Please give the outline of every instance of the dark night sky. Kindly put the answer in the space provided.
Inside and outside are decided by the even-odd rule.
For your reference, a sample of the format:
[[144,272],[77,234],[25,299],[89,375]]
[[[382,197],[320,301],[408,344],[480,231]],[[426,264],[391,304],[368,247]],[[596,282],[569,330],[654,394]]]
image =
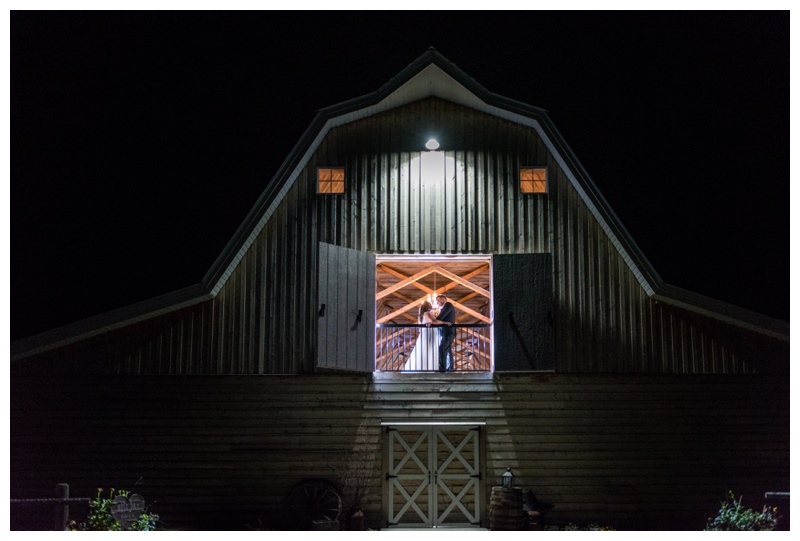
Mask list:
[[542,13],[416,13],[363,14],[11,12],[10,338],[14,340],[199,283],[318,110],[376,90],[431,46],[492,92],[545,109],[656,271],[670,284],[787,321],[789,317],[789,13],[554,14]]

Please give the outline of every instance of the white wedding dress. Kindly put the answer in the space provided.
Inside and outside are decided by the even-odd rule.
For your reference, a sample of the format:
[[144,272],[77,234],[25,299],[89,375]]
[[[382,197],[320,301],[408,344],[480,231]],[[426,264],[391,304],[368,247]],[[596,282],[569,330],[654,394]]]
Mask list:
[[[411,354],[403,366],[402,371],[436,371],[439,367],[439,329],[434,327],[423,327],[419,329],[419,335]],[[427,313],[423,317],[429,317]]]

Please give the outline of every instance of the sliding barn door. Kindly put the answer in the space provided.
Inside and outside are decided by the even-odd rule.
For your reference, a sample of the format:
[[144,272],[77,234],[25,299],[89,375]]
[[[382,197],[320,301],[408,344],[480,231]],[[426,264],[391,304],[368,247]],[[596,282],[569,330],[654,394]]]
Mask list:
[[494,330],[494,355],[495,371],[525,371],[554,369],[553,301],[552,278],[552,256],[548,253],[495,255],[492,260],[493,276]]
[[387,426],[388,470],[386,475],[388,496],[388,526],[421,527],[459,527],[480,525],[480,500],[481,486],[480,463],[480,426]]
[[317,309],[317,367],[364,372],[374,371],[375,325],[375,258],[373,254],[320,242],[319,248],[318,285],[319,299]]

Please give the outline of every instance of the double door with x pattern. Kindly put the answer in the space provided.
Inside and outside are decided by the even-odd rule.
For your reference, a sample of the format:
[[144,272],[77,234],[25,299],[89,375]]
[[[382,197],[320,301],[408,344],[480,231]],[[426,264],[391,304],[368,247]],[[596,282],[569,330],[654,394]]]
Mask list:
[[421,527],[432,528],[474,526],[480,526],[481,491],[480,454],[481,427],[473,425],[425,426],[386,426],[386,444],[388,449],[387,492],[388,526]]

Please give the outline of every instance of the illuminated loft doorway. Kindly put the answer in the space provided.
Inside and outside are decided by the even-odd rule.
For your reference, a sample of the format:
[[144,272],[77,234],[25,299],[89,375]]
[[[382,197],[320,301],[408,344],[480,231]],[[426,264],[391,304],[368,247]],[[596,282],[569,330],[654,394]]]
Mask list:
[[423,328],[418,323],[419,306],[426,300],[432,301],[436,296],[444,294],[456,309],[456,338],[452,347],[454,372],[492,371],[492,335],[490,326],[492,307],[491,291],[492,263],[491,256],[453,256],[441,255],[409,256],[385,255],[376,257],[376,371],[428,372],[436,370],[437,366],[421,364],[409,367],[408,363]]

